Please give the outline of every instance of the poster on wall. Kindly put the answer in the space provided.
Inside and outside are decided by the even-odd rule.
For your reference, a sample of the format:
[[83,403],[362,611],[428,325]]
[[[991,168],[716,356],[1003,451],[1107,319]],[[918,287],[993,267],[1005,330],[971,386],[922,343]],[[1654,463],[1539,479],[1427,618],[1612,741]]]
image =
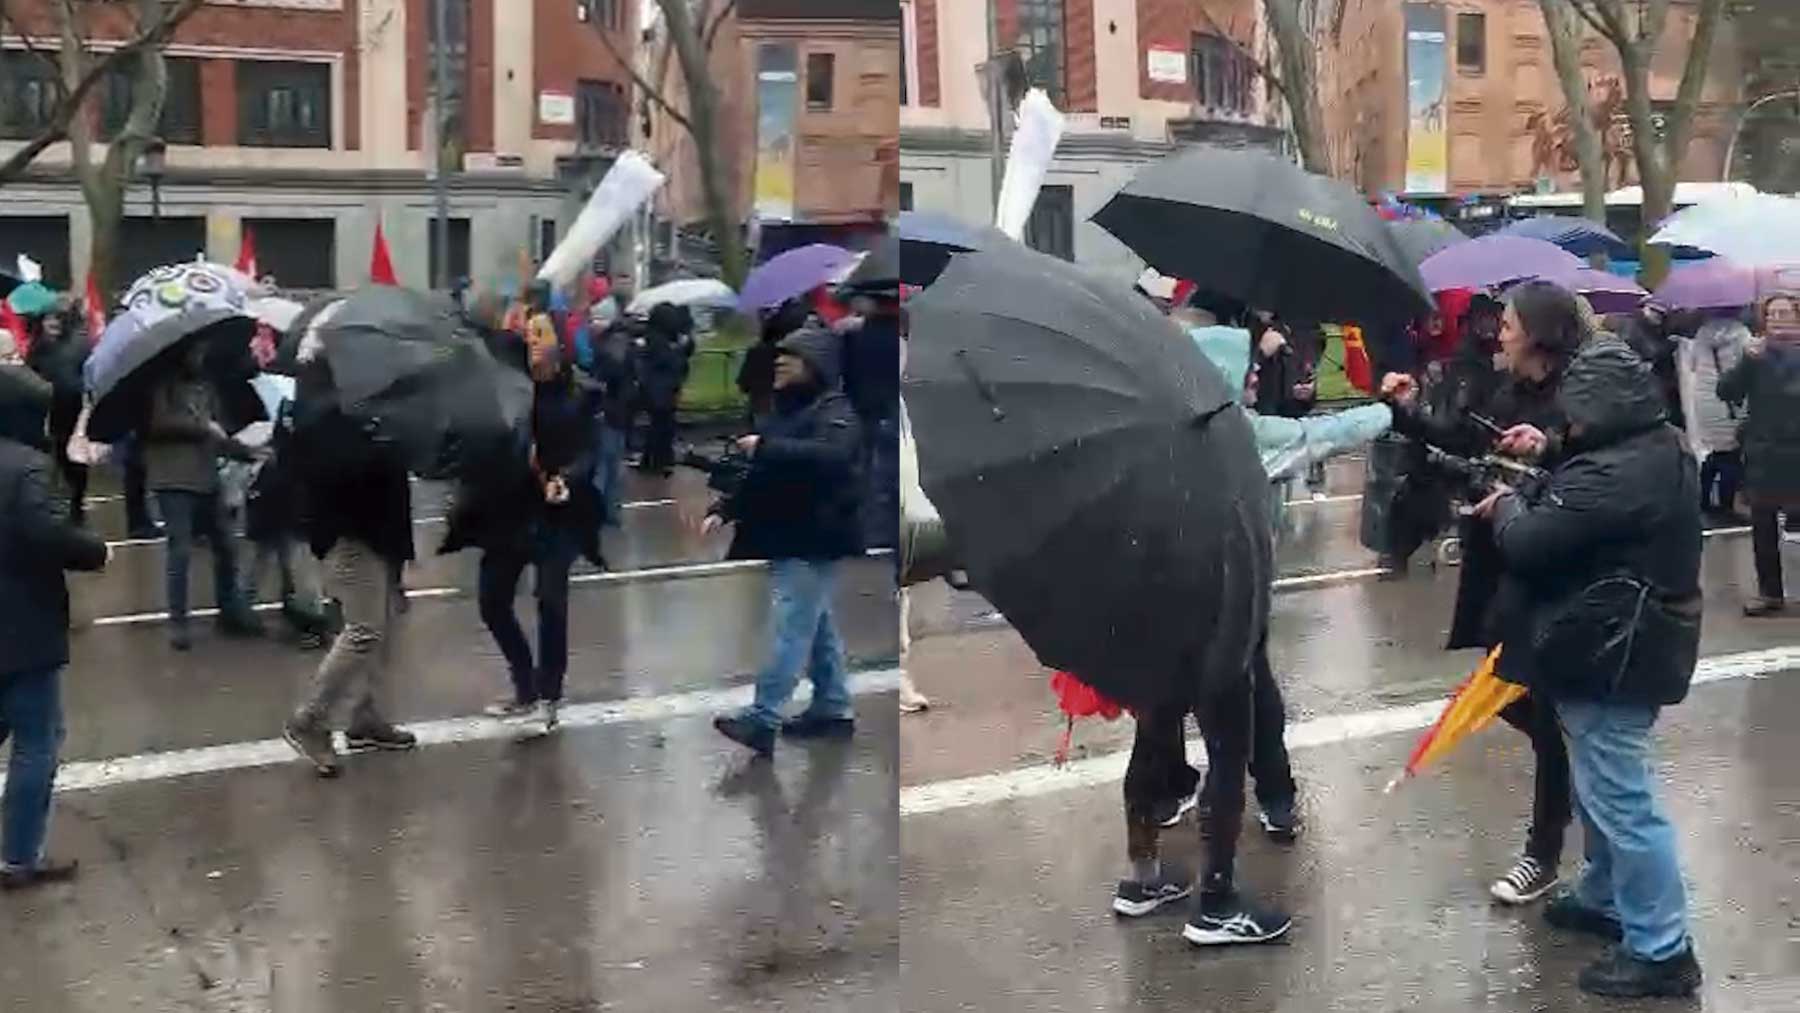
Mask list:
[[1407,2],[1404,9],[1408,111],[1408,127],[1405,184],[1406,193],[1448,193],[1448,137],[1446,127],[1446,105],[1447,35],[1445,10],[1439,5]]
[[795,212],[796,135],[795,128],[798,83],[796,47],[791,44],[766,44],[759,47],[757,70],[757,127],[754,184],[754,214],[757,219],[792,220]]

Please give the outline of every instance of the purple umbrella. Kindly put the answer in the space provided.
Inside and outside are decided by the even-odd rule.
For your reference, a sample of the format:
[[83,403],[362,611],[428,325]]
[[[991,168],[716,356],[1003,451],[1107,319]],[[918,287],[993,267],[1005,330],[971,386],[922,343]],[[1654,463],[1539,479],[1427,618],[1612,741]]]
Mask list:
[[744,283],[738,303],[739,311],[745,313],[778,306],[787,300],[816,288],[842,279],[857,263],[858,255],[843,248],[827,244],[809,244],[777,255],[752,271]]
[[1636,311],[1648,297],[1648,292],[1631,280],[1603,271],[1584,267],[1567,274],[1554,276],[1550,280],[1583,296],[1596,313],[1604,314]]
[[1420,273],[1430,290],[1436,292],[1459,289],[1482,290],[1529,278],[1566,276],[1585,267],[1584,262],[1549,242],[1523,237],[1492,234],[1449,247],[1427,258],[1420,266]]
[[1754,272],[1723,258],[1712,258],[1673,269],[1664,283],[1654,294],[1654,303],[1669,309],[1733,309],[1751,305],[1755,300],[1757,285]]

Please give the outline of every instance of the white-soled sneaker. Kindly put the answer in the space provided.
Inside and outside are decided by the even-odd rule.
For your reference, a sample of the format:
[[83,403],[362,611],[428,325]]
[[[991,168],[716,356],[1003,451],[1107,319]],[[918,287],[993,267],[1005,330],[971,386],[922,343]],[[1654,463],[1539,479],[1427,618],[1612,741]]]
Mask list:
[[1556,871],[1545,867],[1536,859],[1528,855],[1520,858],[1511,869],[1491,885],[1490,893],[1496,900],[1509,905],[1521,905],[1531,903],[1548,893],[1559,881]]

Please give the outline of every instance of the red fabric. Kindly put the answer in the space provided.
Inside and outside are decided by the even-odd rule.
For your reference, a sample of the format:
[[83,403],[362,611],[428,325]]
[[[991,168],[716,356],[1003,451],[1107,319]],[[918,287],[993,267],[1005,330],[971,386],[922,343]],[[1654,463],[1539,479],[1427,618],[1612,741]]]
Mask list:
[[240,248],[235,267],[239,271],[254,279],[260,279],[258,262],[254,243],[253,234],[249,226],[244,226]]
[[30,333],[23,321],[15,312],[6,299],[0,297],[0,330],[7,330],[13,335],[15,349],[22,358],[29,354]]
[[375,284],[395,286],[399,284],[394,269],[389,249],[381,224],[378,222],[370,270],[370,280]]
[[1064,714],[1072,718],[1099,716],[1107,720],[1115,720],[1123,714],[1123,707],[1079,680],[1074,674],[1064,671],[1057,671],[1052,675],[1051,688],[1058,698],[1059,707]]
[[1184,305],[1197,289],[1197,283],[1186,280],[1177,280],[1171,299],[1172,304],[1176,306]]
[[1441,333],[1435,337],[1422,330],[1420,338],[1426,363],[1440,361],[1453,357],[1460,343],[1462,318],[1467,312],[1474,295],[1474,291],[1459,289],[1440,292],[1436,295],[1439,316],[1443,323]]
[[1349,325],[1342,328],[1344,349],[1344,369],[1347,380],[1357,389],[1370,394],[1375,393],[1374,372],[1360,326]]
[[849,309],[831,297],[828,290],[825,286],[820,286],[813,291],[813,303],[815,311],[828,326],[834,324],[849,314]]
[[90,273],[87,279],[84,300],[84,310],[87,320],[90,345],[98,342],[104,330],[106,323],[105,303],[98,291],[95,276]]
[[609,280],[605,277],[597,275],[590,279],[587,290],[590,304],[603,302],[611,293],[611,286]]

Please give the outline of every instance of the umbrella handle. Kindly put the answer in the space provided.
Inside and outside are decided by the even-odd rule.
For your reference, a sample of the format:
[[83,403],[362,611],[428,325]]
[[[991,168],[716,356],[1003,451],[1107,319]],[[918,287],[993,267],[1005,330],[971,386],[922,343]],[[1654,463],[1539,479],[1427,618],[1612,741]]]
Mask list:
[[966,349],[958,349],[954,354],[960,367],[989,407],[996,421],[1004,420],[1006,412],[1000,404],[993,388],[977,371]]

